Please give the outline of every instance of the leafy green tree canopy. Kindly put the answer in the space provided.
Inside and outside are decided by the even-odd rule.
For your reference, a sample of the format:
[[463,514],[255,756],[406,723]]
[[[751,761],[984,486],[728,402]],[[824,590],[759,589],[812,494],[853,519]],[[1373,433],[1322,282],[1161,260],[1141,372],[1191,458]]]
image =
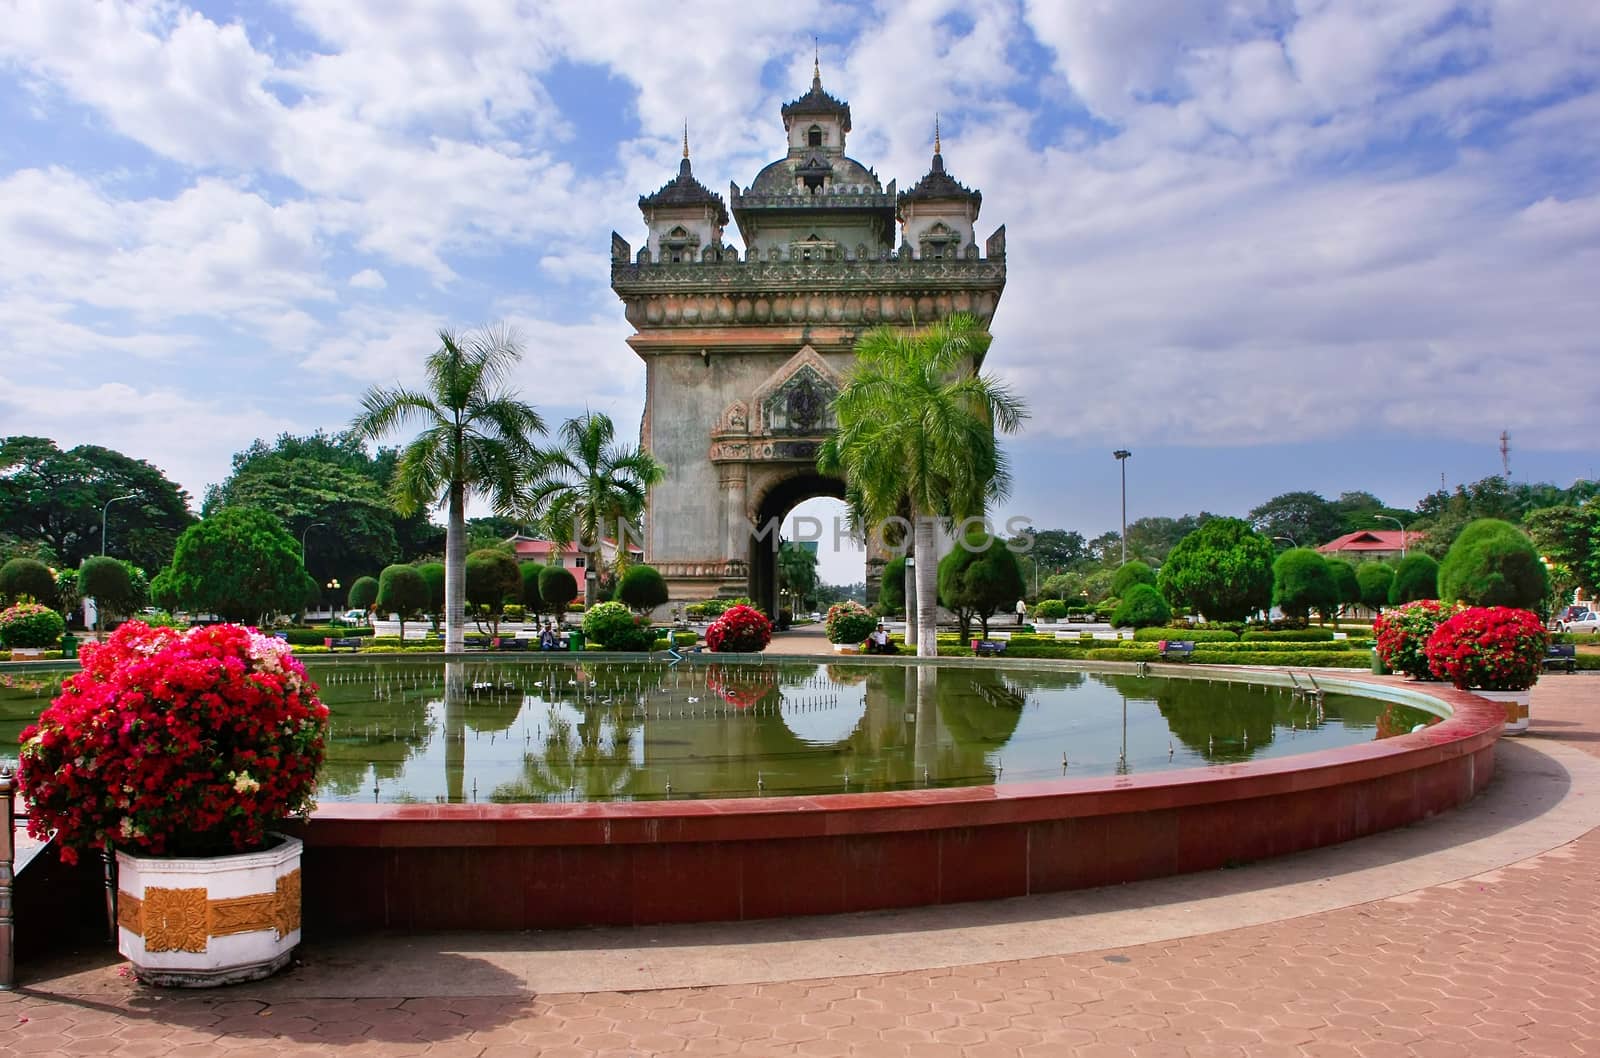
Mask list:
[[1447,603],[1461,602],[1475,606],[1505,606],[1539,611],[1546,608],[1550,590],[1549,575],[1530,539],[1515,525],[1496,519],[1481,519],[1468,524],[1459,535],[1439,569],[1438,582],[1440,600]]
[[520,599],[522,580],[514,558],[505,552],[494,548],[488,548],[469,553],[466,562],[466,585],[467,601],[476,607],[486,608],[492,613],[500,613],[507,601],[516,602]]
[[1356,568],[1350,561],[1335,558],[1326,560],[1329,572],[1333,579],[1335,587],[1335,595],[1334,602],[1341,606],[1349,606],[1361,603],[1361,593]]
[[1207,521],[1175,546],[1158,574],[1158,589],[1170,603],[1195,609],[1213,621],[1240,621],[1270,605],[1272,595],[1274,550],[1270,541],[1241,519],[1218,517]]
[[1376,612],[1380,611],[1389,604],[1389,597],[1395,574],[1392,566],[1381,562],[1364,562],[1355,570],[1360,593],[1360,604]]
[[903,614],[906,607],[905,576],[906,566],[906,555],[896,555],[887,561],[884,566],[879,587],[877,607],[885,615]]
[[1438,585],[1439,564],[1428,554],[1413,553],[1400,561],[1396,566],[1389,594],[1389,605],[1394,606],[1414,601],[1439,598]]
[[426,608],[428,600],[428,590],[426,582],[414,565],[394,564],[383,569],[378,579],[378,590],[375,604],[380,615],[395,614],[399,622],[401,639],[403,643],[406,620]]
[[84,560],[78,571],[77,592],[81,597],[93,598],[102,621],[108,617],[126,617],[138,611],[148,600],[148,590],[141,577],[137,586],[132,572],[124,562],[105,556],[95,556]]
[[54,607],[57,602],[57,591],[56,578],[44,563],[32,558],[13,558],[0,567],[0,603],[8,605],[21,601],[25,597],[44,605]]
[[1023,597],[1024,586],[1018,557],[998,539],[978,530],[967,535],[960,544],[939,562],[937,579],[940,603],[957,613],[963,640],[969,635],[971,618],[978,618],[983,637],[989,635],[989,619],[998,610],[1010,607]]
[[1117,569],[1112,582],[1111,593],[1113,597],[1123,598],[1134,584],[1147,584],[1155,587],[1157,580],[1156,574],[1147,563],[1136,560],[1131,560]]
[[1323,556],[1312,548],[1293,548],[1280,553],[1273,564],[1273,598],[1277,606],[1289,617],[1306,618],[1310,610],[1329,608],[1337,603],[1338,588]]
[[432,616],[437,616],[443,613],[445,601],[445,565],[441,562],[424,562],[415,564],[428,589],[428,602],[424,612]]
[[1290,538],[1299,547],[1314,548],[1342,535],[1344,523],[1338,508],[1320,495],[1310,491],[1297,491],[1279,495],[1251,510],[1248,517],[1255,529],[1268,538],[1280,536]]
[[558,622],[562,619],[567,608],[578,595],[578,587],[576,579],[572,572],[564,567],[552,565],[544,568],[540,573],[538,583],[540,597],[545,605],[555,616]]
[[636,611],[647,612],[668,602],[668,589],[664,577],[653,567],[641,564],[632,566],[625,571],[618,582],[617,595],[619,600]]
[[523,603],[528,610],[530,617],[541,611],[543,607],[543,600],[539,588],[539,578],[547,567],[537,562],[524,562],[519,565],[519,575],[522,585],[521,591]]
[[370,611],[377,601],[379,585],[378,579],[370,576],[362,576],[352,583],[348,592],[347,601],[349,608]]
[[177,535],[193,522],[187,494],[151,464],[99,446],[83,445],[62,452],[51,439],[25,436],[0,438],[0,537],[46,545],[64,567],[76,568],[83,559],[100,552],[103,519],[109,555],[127,557],[144,569],[160,569],[171,559]]
[[298,543],[272,514],[252,508],[224,508],[186,529],[177,541],[166,584],[180,606],[198,613],[213,613],[228,621],[252,622],[271,612],[297,612],[303,602],[305,584]]

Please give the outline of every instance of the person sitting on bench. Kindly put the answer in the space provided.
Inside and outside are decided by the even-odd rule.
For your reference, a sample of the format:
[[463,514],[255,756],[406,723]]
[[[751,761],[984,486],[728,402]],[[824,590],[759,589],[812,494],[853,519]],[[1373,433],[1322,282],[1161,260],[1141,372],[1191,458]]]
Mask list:
[[894,652],[887,630],[883,625],[879,624],[875,630],[869,634],[866,645],[866,654],[888,654]]
[[553,651],[559,649],[559,641],[550,623],[546,621],[543,625],[539,638],[539,646],[541,651]]

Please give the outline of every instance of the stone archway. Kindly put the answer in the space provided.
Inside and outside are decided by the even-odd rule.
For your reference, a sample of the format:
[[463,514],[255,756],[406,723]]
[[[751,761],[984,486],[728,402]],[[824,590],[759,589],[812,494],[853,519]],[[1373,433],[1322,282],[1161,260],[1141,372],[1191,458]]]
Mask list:
[[766,472],[771,481],[760,491],[754,508],[753,531],[749,542],[748,575],[748,596],[775,618],[779,611],[778,553],[780,538],[779,531],[787,515],[799,504],[812,498],[825,497],[842,500],[845,495],[844,481],[817,473],[814,466],[789,472]]

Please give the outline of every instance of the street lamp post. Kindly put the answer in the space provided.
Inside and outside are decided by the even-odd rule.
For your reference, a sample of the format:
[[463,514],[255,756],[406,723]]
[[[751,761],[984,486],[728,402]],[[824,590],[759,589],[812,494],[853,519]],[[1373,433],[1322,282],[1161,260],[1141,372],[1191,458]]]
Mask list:
[[1113,454],[1118,461],[1121,472],[1121,564],[1125,564],[1127,560],[1126,531],[1126,461],[1131,455],[1131,450],[1117,449]]
[[302,545],[301,554],[302,568],[305,564],[306,550],[306,539],[308,534],[311,529],[319,527],[325,527],[327,523],[313,523],[305,527],[302,533]]
[[125,494],[108,500],[103,507],[102,518],[102,542],[100,554],[103,556],[106,552],[106,538],[107,516],[110,505],[119,501],[137,498],[138,494]]
[[1288,542],[1292,548],[1298,548],[1296,541],[1291,537],[1284,535],[1279,535],[1272,538],[1275,542],[1280,540]]
[[1401,535],[1401,558],[1404,559],[1407,553],[1407,538],[1405,525],[1397,518],[1392,516],[1372,515],[1373,519],[1391,521],[1399,528]]

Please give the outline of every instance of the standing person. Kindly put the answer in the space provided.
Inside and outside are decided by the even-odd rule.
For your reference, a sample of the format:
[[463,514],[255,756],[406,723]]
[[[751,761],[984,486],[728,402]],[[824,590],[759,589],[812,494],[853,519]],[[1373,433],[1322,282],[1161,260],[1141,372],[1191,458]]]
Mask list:
[[1019,627],[1024,624],[1027,611],[1027,605],[1025,600],[1019,599],[1016,604],[1017,624]]

